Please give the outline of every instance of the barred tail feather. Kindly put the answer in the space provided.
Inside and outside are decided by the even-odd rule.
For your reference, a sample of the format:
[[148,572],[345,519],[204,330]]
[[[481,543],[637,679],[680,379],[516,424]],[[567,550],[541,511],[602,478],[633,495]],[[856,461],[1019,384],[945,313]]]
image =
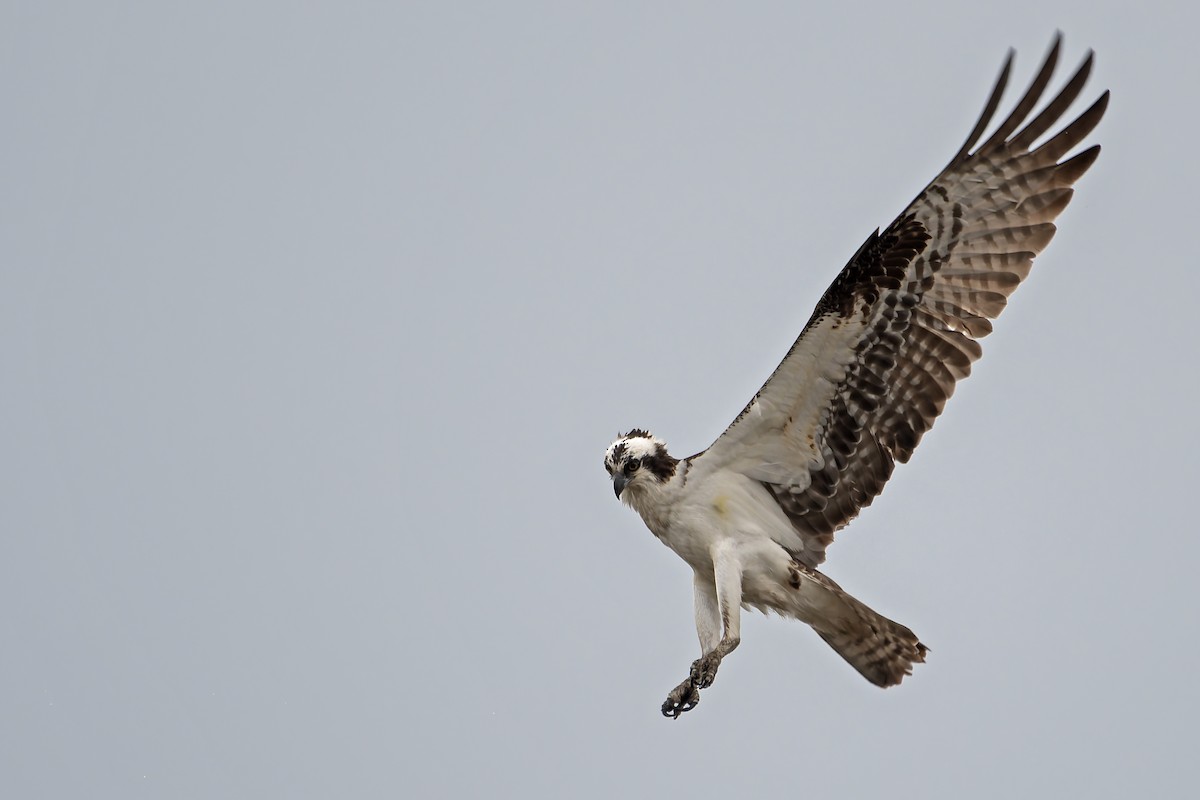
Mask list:
[[857,630],[842,630],[833,632],[817,631],[820,637],[871,683],[884,688],[899,684],[905,676],[912,674],[914,663],[924,663],[928,648],[920,642],[910,629],[883,617],[862,605],[861,609],[872,617],[869,622],[865,617]]
[[912,674],[914,663],[924,663],[928,649],[910,629],[879,614],[847,593],[831,579],[820,572],[794,560],[790,566],[792,587],[797,590],[793,612],[797,618],[809,624],[844,659],[870,682],[883,688],[899,684],[905,676]]

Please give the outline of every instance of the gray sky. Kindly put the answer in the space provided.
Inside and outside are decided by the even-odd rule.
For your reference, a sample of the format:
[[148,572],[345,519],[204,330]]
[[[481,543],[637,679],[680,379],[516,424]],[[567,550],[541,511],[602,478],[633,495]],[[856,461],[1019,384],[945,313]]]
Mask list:
[[[855,797],[1184,797],[1197,780],[1196,521],[1182,510],[1197,477],[1195,189],[1196,5],[1041,2],[876,4],[823,12],[800,4],[509,4],[7,3],[0,11],[0,84],[6,145],[0,153],[0,637],[0,791],[9,798],[522,796]],[[831,549],[827,572],[855,595],[917,631],[933,652],[907,683],[886,693],[870,686],[801,624],[754,616],[699,710],[671,723],[657,709],[696,655],[689,570],[613,498],[600,458],[617,429],[649,426],[681,456],[707,447],[781,358],[827,284],[872,229],[888,223],[962,143],[1010,45],[1019,49],[1014,84],[1023,89],[1057,27],[1065,30],[1068,67],[1094,46],[1098,65],[1085,97],[1113,90],[1110,112],[1092,138],[1106,148],[965,384],[913,459]]]

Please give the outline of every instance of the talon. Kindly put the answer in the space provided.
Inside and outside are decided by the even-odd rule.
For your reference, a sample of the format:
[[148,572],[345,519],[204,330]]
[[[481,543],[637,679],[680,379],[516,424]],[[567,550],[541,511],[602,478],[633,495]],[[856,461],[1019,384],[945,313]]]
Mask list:
[[691,681],[697,688],[702,689],[710,687],[713,683],[720,663],[720,658],[714,658],[713,653],[696,660],[693,664],[690,676]]
[[690,710],[698,705],[700,698],[698,689],[690,679],[676,687],[668,696],[661,709],[663,715],[669,718],[676,719],[683,713]]

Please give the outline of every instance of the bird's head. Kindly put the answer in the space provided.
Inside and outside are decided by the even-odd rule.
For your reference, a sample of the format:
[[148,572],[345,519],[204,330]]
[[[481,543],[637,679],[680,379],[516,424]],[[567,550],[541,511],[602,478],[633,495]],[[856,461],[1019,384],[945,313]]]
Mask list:
[[668,454],[665,443],[648,432],[640,429],[635,429],[618,437],[607,449],[604,460],[605,469],[612,478],[616,496],[621,500],[623,492],[635,493],[664,483],[674,475],[678,460]]

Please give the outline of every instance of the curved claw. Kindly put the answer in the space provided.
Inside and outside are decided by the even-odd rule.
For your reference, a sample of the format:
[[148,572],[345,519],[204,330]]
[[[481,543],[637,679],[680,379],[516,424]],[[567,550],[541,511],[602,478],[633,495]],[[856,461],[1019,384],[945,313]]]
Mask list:
[[721,662],[721,659],[714,651],[693,662],[690,675],[690,681],[699,689],[707,688],[712,685]]
[[690,678],[671,691],[662,707],[662,713],[665,717],[676,719],[683,713],[696,707],[700,700],[700,691]]

